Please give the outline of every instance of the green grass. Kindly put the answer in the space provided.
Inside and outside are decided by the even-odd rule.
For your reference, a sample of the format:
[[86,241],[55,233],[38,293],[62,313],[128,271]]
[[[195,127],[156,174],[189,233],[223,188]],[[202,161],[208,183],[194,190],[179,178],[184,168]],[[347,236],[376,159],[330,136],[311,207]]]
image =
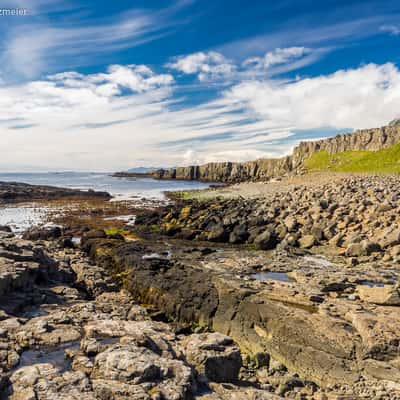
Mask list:
[[367,173],[400,173],[400,143],[387,148],[376,151],[349,151],[330,155],[325,151],[317,152],[304,162],[307,170],[311,172],[322,171],[344,172]]
[[122,234],[121,235],[123,236],[125,234],[129,233],[129,232],[121,228],[117,228],[111,227],[113,228],[109,228],[105,229],[105,233],[108,235]]

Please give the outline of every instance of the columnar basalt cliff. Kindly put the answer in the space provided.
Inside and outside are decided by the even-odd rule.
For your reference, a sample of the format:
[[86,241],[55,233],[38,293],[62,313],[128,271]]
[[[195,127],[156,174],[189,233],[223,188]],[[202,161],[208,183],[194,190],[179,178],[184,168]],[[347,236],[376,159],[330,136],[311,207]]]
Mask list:
[[382,149],[393,145],[400,142],[400,120],[395,120],[388,125],[380,128],[360,130],[354,132],[317,141],[302,142],[294,148],[292,155],[275,159],[261,159],[253,161],[239,163],[231,162],[210,163],[198,166],[179,167],[170,169],[161,169],[153,172],[152,177],[159,179],[195,180],[223,182],[262,181],[275,177],[302,171],[304,161],[317,152],[326,150],[329,154],[333,154],[345,151],[366,150],[373,151]]
[[167,170],[156,170],[152,175],[157,179],[197,180],[212,182],[235,182],[251,180],[263,180],[268,179],[274,176],[281,176],[292,170],[292,161],[290,156],[278,159],[262,159],[248,162],[238,163],[232,162],[210,163],[203,165],[197,166],[179,167]]

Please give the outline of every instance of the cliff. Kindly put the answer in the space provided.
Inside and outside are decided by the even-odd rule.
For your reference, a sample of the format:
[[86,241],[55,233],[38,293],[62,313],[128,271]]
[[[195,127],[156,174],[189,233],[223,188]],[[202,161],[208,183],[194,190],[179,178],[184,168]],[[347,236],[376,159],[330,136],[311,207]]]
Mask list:
[[168,169],[160,169],[152,172],[152,176],[157,179],[199,180],[203,181],[226,182],[257,181],[267,180],[271,178],[302,171],[304,161],[317,152],[322,151],[326,151],[330,154],[341,153],[339,152],[362,150],[374,151],[386,148],[400,142],[400,120],[394,120],[389,125],[379,128],[360,130],[326,139],[315,141],[302,142],[294,148],[292,155],[275,159],[261,159],[253,161],[239,163],[231,162],[210,163],[198,166],[194,166],[180,167]]
[[400,120],[394,120],[389,125],[379,128],[360,130],[351,133],[345,134],[322,140],[317,141],[301,142],[293,151],[292,157],[294,165],[299,165],[316,152],[325,150],[330,154],[340,153],[346,151],[356,151],[360,150],[375,151],[400,143]]
[[213,182],[229,182],[253,180],[263,180],[271,178],[273,176],[280,176],[286,173],[292,169],[290,156],[278,159],[261,159],[253,161],[240,163],[228,162],[214,163],[210,163],[198,166],[179,167],[165,170],[165,169],[158,170],[153,172],[152,176],[157,179],[199,180]]

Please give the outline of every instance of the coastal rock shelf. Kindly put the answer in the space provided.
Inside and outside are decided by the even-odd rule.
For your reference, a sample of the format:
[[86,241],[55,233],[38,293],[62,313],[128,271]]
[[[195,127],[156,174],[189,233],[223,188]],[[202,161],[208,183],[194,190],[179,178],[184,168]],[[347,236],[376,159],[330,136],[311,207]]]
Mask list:
[[273,400],[281,398],[241,376],[242,360],[240,350],[230,337],[217,333],[183,334],[175,331],[171,325],[152,317],[153,310],[138,305],[127,291],[120,289],[119,280],[102,268],[93,264],[78,250],[62,248],[62,240],[50,238],[33,242],[17,238],[5,228],[0,233],[0,285],[2,289],[0,303],[0,397],[13,400],[42,399],[93,399],[187,400],[191,399],[214,400],[227,400],[235,397],[240,398]]
[[[301,257],[256,254],[247,250],[212,251],[207,257],[203,248],[186,249],[190,256],[185,255],[185,249],[172,247],[172,260],[164,257],[143,260],[142,251],[151,251],[146,245],[134,243],[119,243],[106,240],[100,241],[93,239],[86,243],[86,247],[95,262],[108,268],[125,272],[124,285],[135,298],[144,303],[153,305],[164,312],[182,326],[196,326],[214,330],[232,337],[240,346],[248,363],[267,368],[274,362],[279,362],[291,371],[324,387],[346,387],[352,394],[361,393],[365,388],[390,382],[389,387],[400,387],[400,371],[397,366],[399,352],[397,339],[400,328],[400,316],[397,307],[376,306],[377,302],[367,298],[363,293],[364,286],[358,283],[358,276],[376,277],[373,267],[369,265],[347,272],[345,265],[325,267],[310,264]],[[289,283],[271,279],[263,281],[252,279],[250,271],[260,264],[269,265],[275,269],[291,268],[287,275],[293,278]],[[394,286],[385,286],[374,289],[394,293],[398,292]],[[400,269],[392,275],[398,279]]]

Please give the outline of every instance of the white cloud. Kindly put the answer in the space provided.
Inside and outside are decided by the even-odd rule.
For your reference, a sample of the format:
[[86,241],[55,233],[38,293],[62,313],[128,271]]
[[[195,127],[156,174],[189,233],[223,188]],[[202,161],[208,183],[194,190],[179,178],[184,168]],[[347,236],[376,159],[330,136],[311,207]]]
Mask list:
[[209,52],[199,52],[184,56],[175,57],[172,62],[166,64],[167,67],[187,74],[197,74],[199,80],[201,81],[216,80],[229,77],[234,73],[236,66],[228,59],[218,52],[211,51]]
[[394,36],[396,36],[400,35],[400,26],[396,25],[382,25],[380,28],[381,31],[389,33]]
[[236,101],[255,113],[260,118],[273,122],[278,126],[292,126],[298,129],[314,129],[323,127],[342,128],[365,128],[383,125],[399,114],[400,100],[400,72],[394,64],[389,63],[382,65],[369,64],[355,69],[341,70],[329,75],[303,79],[293,82],[275,85],[273,81],[255,81],[238,84],[225,93],[226,102]]
[[129,65],[125,66],[119,65],[110,65],[105,73],[92,74],[86,76],[72,71],[48,76],[49,80],[70,88],[93,88],[98,94],[106,96],[113,96],[121,93],[122,88],[130,90],[134,92],[144,92],[172,84],[174,80],[173,76],[169,74],[156,74],[148,67],[144,65]]
[[204,152],[197,152],[194,150],[189,150],[184,154],[182,158],[181,165],[199,165],[207,163],[216,162],[226,162],[230,161],[241,162],[258,159],[267,156],[267,152],[254,149],[237,149],[235,150],[216,151]]
[[52,75],[46,79],[18,85],[0,87],[0,170],[32,170],[32,165],[55,169],[116,170],[138,165],[174,165],[215,161],[242,161],[266,156],[273,157],[287,154],[299,140],[294,133],[298,130],[315,130],[313,137],[322,127],[331,127],[333,131],[345,128],[363,128],[381,126],[400,115],[400,72],[394,64],[377,65],[369,64],[358,68],[338,71],[334,74],[285,82],[264,79],[241,82],[224,91],[214,100],[195,106],[186,106],[173,95],[176,84],[170,74],[158,74],[146,66],[111,66],[103,73],[85,75],[73,71]]
[[276,48],[275,50],[268,52],[262,57],[256,57],[248,58],[243,62],[243,66],[247,68],[266,69],[270,68],[271,66],[288,63],[289,62],[301,58],[306,55],[310,53],[310,49],[303,47],[291,47],[287,48]]
[[200,82],[209,82],[229,84],[243,80],[262,78],[269,78],[275,75],[297,69],[313,62],[325,53],[327,49],[318,49],[312,50],[305,47],[291,47],[287,48],[277,48],[268,52],[263,56],[251,57],[244,60],[240,65],[227,58],[222,54],[214,51],[206,52],[199,52],[183,56],[174,57],[165,67],[179,71],[185,74],[196,75]]

